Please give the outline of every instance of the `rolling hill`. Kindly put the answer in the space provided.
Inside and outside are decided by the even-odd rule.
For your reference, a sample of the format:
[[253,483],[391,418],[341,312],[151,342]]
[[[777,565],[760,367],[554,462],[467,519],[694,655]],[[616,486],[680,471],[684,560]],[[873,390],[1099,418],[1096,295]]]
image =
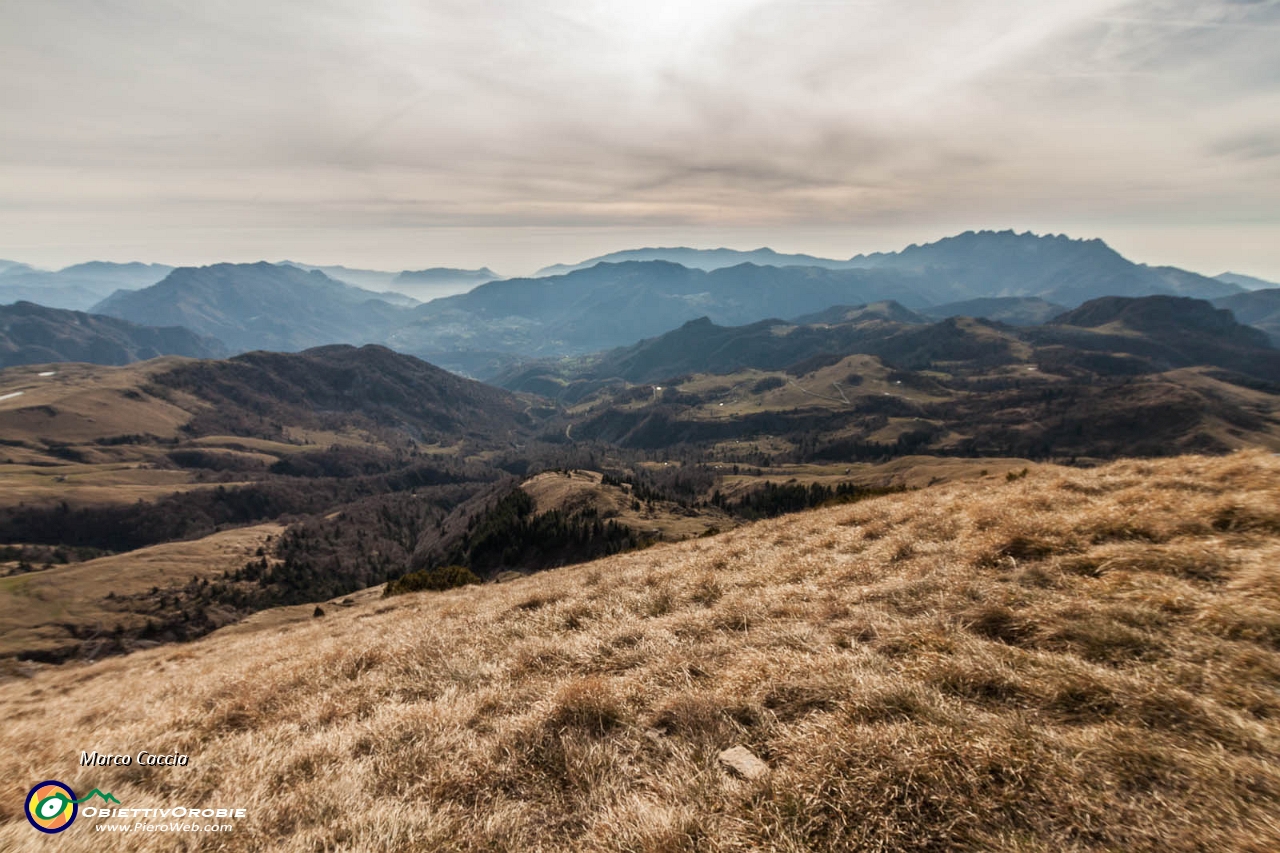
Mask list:
[[[800,514],[506,583],[382,598],[369,594],[265,612],[200,640],[80,666],[18,665],[0,688],[0,760],[24,770],[3,783],[0,848],[29,849],[34,835],[16,803],[48,767],[77,791],[108,790],[127,808],[187,806],[247,810],[217,842],[226,851],[489,849],[565,851],[934,850],[1265,851],[1280,846],[1279,698],[1276,694],[1280,468],[1271,454],[1123,462],[1092,470],[1046,466],[1019,477],[950,484]],[[79,767],[67,743],[111,753],[176,750],[191,757],[186,768]],[[57,841],[69,852],[102,849],[94,819],[83,818]],[[134,832],[113,839],[120,850],[170,849],[172,834]]]
[[94,307],[94,311],[145,325],[180,325],[224,341],[234,352],[263,349],[291,352],[325,344],[381,342],[406,317],[407,309],[389,304],[374,293],[336,281],[319,272],[261,262],[254,264],[219,264],[206,267],[177,269],[153,286],[131,292],[117,292]]
[[1266,334],[1260,330],[1237,322],[1231,311],[1215,307],[1207,301],[1179,297],[1153,296],[1140,299],[1110,297],[1094,300],[1039,327],[1027,330],[1025,338],[1040,346],[1059,344],[1090,352],[1119,353],[1149,361],[1149,372],[1201,365],[1221,367],[1272,382],[1280,381],[1280,350],[1273,349]]
[[19,302],[9,306],[0,306],[0,368],[22,365],[61,362],[83,362],[107,365],[122,365],[166,355],[176,355],[197,358],[216,358],[226,354],[225,346],[215,339],[198,335],[185,328],[141,326],[111,317],[44,307],[27,302]]
[[24,367],[0,371],[0,434],[10,446],[92,446],[138,451],[159,440],[162,448],[175,439],[199,440],[212,435],[283,441],[314,431],[340,442],[341,435],[364,436],[355,443],[380,442],[369,431],[385,430],[426,444],[467,440],[503,444],[531,427],[528,403],[503,390],[460,377],[418,359],[377,346],[330,345],[297,353],[253,352],[222,360],[159,359],[122,368],[72,364],[46,376]]
[[529,427],[528,406],[506,391],[457,376],[418,359],[377,346],[330,345],[294,354],[263,352],[246,353],[228,360],[185,363],[152,377],[153,385],[190,395],[209,405],[187,431],[192,435],[239,430],[244,421],[330,429],[356,422],[394,429],[426,444],[471,439],[505,442]]

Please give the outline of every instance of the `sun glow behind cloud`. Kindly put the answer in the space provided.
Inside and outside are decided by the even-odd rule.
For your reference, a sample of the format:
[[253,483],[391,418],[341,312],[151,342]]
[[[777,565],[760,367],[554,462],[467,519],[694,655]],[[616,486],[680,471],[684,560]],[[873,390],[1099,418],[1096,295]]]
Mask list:
[[1010,225],[1107,237],[1111,229],[1200,236],[1205,265],[1228,250],[1256,272],[1280,275],[1280,255],[1223,234],[1280,234],[1280,3],[1170,0],[819,2],[586,2],[344,0],[194,4],[171,2],[0,3],[0,234],[0,254],[66,256],[137,254],[176,261],[287,255],[370,264],[489,263],[512,271],[660,237],[679,242],[759,243],[847,255],[902,233],[918,240],[952,228]]

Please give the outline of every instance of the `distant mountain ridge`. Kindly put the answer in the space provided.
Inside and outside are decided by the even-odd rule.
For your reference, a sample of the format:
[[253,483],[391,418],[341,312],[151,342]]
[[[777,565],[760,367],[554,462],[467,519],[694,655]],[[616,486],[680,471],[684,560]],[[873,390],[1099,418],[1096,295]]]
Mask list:
[[394,288],[425,302],[467,292],[481,284],[503,278],[487,267],[472,270],[440,267],[419,270],[408,270],[398,273],[392,283]]
[[[600,263],[561,275],[486,283],[463,295],[435,301],[416,309],[414,322],[396,331],[390,342],[398,348],[446,360],[449,352],[519,353],[530,357],[583,354],[648,339],[703,315],[715,324],[732,326],[823,311],[838,306],[892,300],[917,313],[937,306],[953,306],[948,315],[970,310],[1024,325],[1045,321],[1061,311],[1103,296],[1139,297],[1160,294],[1215,298],[1242,292],[1238,286],[1173,268],[1149,267],[1128,261],[1101,241],[1005,232],[969,232],[926,245],[912,245],[900,252],[857,256],[835,267],[741,264],[708,270],[692,269],[670,260],[630,260]],[[637,250],[708,261],[742,256],[727,251]]]
[[198,358],[217,358],[227,355],[226,347],[218,340],[198,335],[186,328],[141,326],[116,318],[41,306],[27,301],[0,307],[0,368],[29,364],[64,362],[83,362],[107,365],[123,365],[164,355],[177,355]]
[[38,271],[33,267],[24,263],[4,259],[0,259],[0,275],[4,275],[13,272],[33,272]]
[[893,298],[909,307],[941,301],[926,281],[890,271],[830,270],[812,267],[764,267],[748,264],[706,272],[663,261],[607,263],[561,276],[535,279],[511,279],[482,285],[465,294],[433,301],[414,310],[415,321],[397,330],[390,343],[402,351],[432,353],[472,350],[538,355],[582,354],[607,349],[657,335],[704,315],[716,323],[736,325],[768,318],[822,310],[836,304],[867,303]]
[[779,253],[767,248],[746,252],[727,249],[656,248],[615,252],[573,265],[557,265],[540,270],[537,276],[556,275],[605,263],[632,261],[666,261],[708,271],[749,263],[764,266],[810,266],[836,270],[861,269],[891,270],[929,276],[936,285],[950,285],[957,292],[956,300],[997,297],[1040,297],[1052,302],[1073,306],[1101,295],[1141,296],[1162,293],[1211,298],[1229,295],[1244,288],[1220,277],[1215,279],[1170,267],[1151,267],[1130,262],[1099,239],[1075,239],[1062,235],[1039,235],[1006,231],[969,231],[926,244],[912,244],[898,252],[878,252],[840,260]]
[[0,304],[26,301],[50,307],[74,310],[87,310],[104,298],[118,290],[133,290],[147,287],[160,281],[175,268],[166,265],[138,263],[116,263],[96,261],[73,265],[57,271],[39,270],[25,264],[5,261],[0,263]]
[[389,290],[392,282],[398,273],[387,271],[352,268],[340,265],[313,265],[286,260],[277,263],[277,265],[294,267],[306,271],[319,271],[334,280],[376,292]]
[[1280,283],[1242,274],[1227,272],[1214,277],[1219,281],[1236,285],[1246,290],[1274,289],[1280,287]]
[[766,247],[748,251],[736,250],[726,248],[710,249],[696,249],[684,247],[644,248],[614,252],[574,264],[556,264],[541,269],[532,277],[543,277],[559,275],[592,267],[599,263],[620,263],[630,261],[665,261],[679,264],[688,268],[707,271],[749,263],[761,266],[812,266],[833,269],[848,268],[850,262],[813,256],[805,254],[783,254]]
[[1239,286],[1171,267],[1152,267],[1127,260],[1100,239],[1074,239],[1064,235],[1040,235],[1010,231],[967,232],[924,245],[912,245],[896,253],[882,253],[854,257],[850,262],[853,266],[918,273],[948,284],[965,293],[968,299],[996,297],[1035,297],[1071,307],[1101,296],[1144,296],[1164,293],[1210,299],[1240,291]]
[[177,269],[159,283],[139,291],[115,293],[95,307],[94,311],[147,325],[180,325],[222,340],[233,351],[264,349],[290,352],[333,343],[360,344],[382,342],[408,309],[393,306],[372,292],[338,282],[319,272],[261,262],[254,264],[218,264],[206,267]]
[[[180,325],[224,341],[233,352],[260,349],[293,351],[330,343],[382,343],[482,378],[506,369],[517,359],[590,354],[655,337],[702,316],[717,325],[736,326],[888,301],[928,318],[971,315],[1031,327],[1098,297],[1166,295],[1224,300],[1247,292],[1240,285],[1176,269],[1132,263],[1101,241],[1006,231],[971,231],[931,243],[837,261],[766,250],[638,249],[605,257],[637,259],[599,262],[564,274],[522,279],[492,279],[492,269],[461,270],[439,267],[396,273],[338,267],[311,268],[303,264],[224,264],[173,271],[162,281],[131,293],[114,292],[92,309],[145,325]],[[61,272],[67,276],[131,276],[134,284],[161,271],[147,266],[88,264]],[[0,289],[30,274],[12,262],[0,276]],[[350,279],[364,280],[377,290],[356,287]]]
[[294,267],[308,271],[319,271],[335,280],[377,292],[380,297],[394,304],[404,304],[408,301],[423,302],[464,292],[481,283],[502,278],[487,267],[472,270],[441,267],[393,272],[351,268],[339,265],[320,266],[282,260],[278,265]]
[[471,270],[440,267],[435,267],[414,271],[402,271],[396,275],[394,281],[399,283],[418,284],[447,284],[463,282],[481,283],[501,278],[487,267]]

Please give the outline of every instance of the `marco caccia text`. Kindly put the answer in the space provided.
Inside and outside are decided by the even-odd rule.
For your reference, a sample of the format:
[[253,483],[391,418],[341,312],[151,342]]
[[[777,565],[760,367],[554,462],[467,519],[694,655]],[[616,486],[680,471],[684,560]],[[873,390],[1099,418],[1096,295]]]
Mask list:
[[190,762],[187,755],[175,753],[167,754],[154,754],[144,751],[139,751],[136,756],[108,754],[102,754],[95,752],[82,752],[80,766],[127,766],[135,764],[139,766],[185,766]]

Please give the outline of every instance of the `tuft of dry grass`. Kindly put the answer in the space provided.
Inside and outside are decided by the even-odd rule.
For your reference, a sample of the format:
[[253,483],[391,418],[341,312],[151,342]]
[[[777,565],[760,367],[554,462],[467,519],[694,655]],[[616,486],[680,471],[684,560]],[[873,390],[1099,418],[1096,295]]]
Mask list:
[[[605,851],[1268,851],[1280,846],[1280,458],[1244,452],[1225,457],[1123,462],[1088,471],[1041,466],[1024,477],[956,483],[754,524],[710,538],[669,545],[504,583],[333,608],[325,619],[223,631],[186,646],[160,648],[90,665],[69,665],[0,684],[0,758],[10,770],[0,793],[0,850],[42,849],[18,805],[27,787],[45,777],[112,791],[126,805],[233,805],[250,811],[231,834],[203,838],[137,833],[112,839],[120,849],[319,850]],[[79,750],[187,752],[186,768],[79,768]],[[741,743],[773,768],[765,781],[739,780],[717,764],[718,752]],[[102,849],[92,826],[75,826],[57,841],[69,851]]]

